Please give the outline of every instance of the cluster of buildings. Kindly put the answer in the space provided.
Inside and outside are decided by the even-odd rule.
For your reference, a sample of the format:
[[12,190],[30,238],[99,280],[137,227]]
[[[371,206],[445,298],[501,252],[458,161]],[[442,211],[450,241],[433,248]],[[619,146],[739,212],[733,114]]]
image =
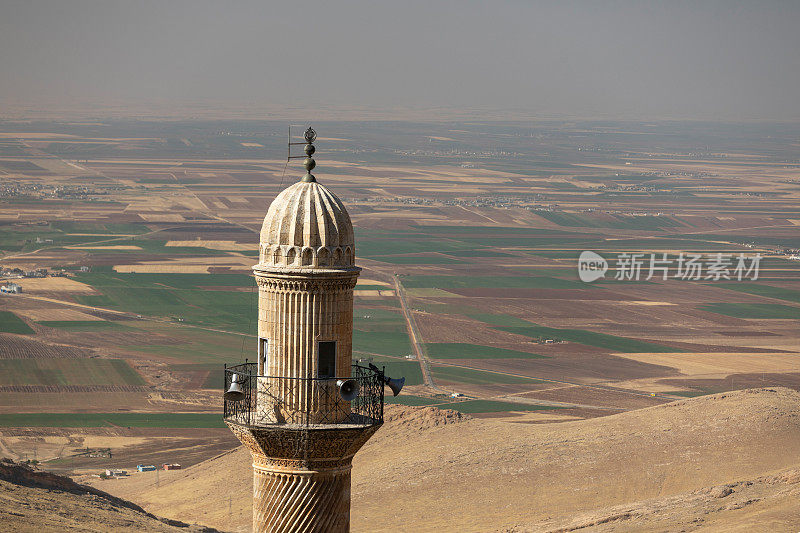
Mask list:
[[530,209],[543,209],[552,210],[558,205],[539,205],[535,202],[547,201],[547,196],[540,194],[531,194],[524,196],[481,196],[470,199],[449,198],[442,200],[409,196],[410,197],[396,197],[390,198],[386,197],[352,198],[352,202],[357,203],[363,202],[374,203],[398,203],[408,205],[437,205],[467,207],[523,208]]
[[14,283],[9,283],[3,286],[0,286],[0,293],[11,294],[19,294],[23,292],[22,286],[18,284]]
[[[140,464],[136,467],[139,472],[156,471],[158,468],[154,465],[146,465]],[[161,467],[161,469],[166,470],[177,470],[181,469],[181,465],[178,463],[164,463]]]
[[445,157],[450,157],[455,156],[459,158],[481,159],[498,158],[516,158],[525,155],[520,153],[502,150],[491,150],[475,151],[458,149],[442,150],[429,150],[414,149],[410,150],[394,150],[395,155],[408,156]]
[[670,189],[664,189],[664,188],[647,185],[613,185],[615,186],[599,185],[596,190],[615,192],[660,192],[669,193],[674,192]]
[[[9,280],[13,279],[34,278],[44,278],[48,276],[59,277],[63,277],[67,276],[66,271],[54,272],[50,273],[48,270],[43,268],[26,271],[19,268],[0,268],[0,276]],[[4,285],[0,287],[0,293],[7,294],[19,294],[23,292],[23,287],[18,283],[9,281]]]
[[[127,470],[117,469],[106,469],[104,473],[105,474],[95,475],[95,477],[116,478],[128,477],[129,475]],[[155,471],[159,469],[154,465],[146,465],[140,464],[136,466],[138,472]],[[177,463],[165,463],[160,468],[164,470],[177,470],[181,469],[181,465]]]
[[48,270],[43,268],[26,271],[19,268],[2,268],[0,271],[0,276],[7,278],[42,278],[47,277],[49,273]]
[[[19,268],[4,268],[0,267],[0,277],[8,278],[12,279],[17,278],[44,278],[49,276],[52,277],[68,277],[69,275],[67,271],[63,269],[54,271],[49,271],[45,268],[39,268],[31,270],[23,270]],[[88,267],[81,267],[81,271],[88,271]]]
[[[0,278],[4,278],[8,280],[6,284],[0,287],[0,293],[7,294],[19,294],[23,292],[23,287],[18,283],[10,281],[15,279],[34,278],[59,277],[69,277],[70,273],[63,269],[54,271],[49,271],[45,268],[41,268],[30,270],[23,270],[19,268],[14,268],[0,267]],[[83,266],[78,269],[82,272],[89,272],[89,267]]]
[[49,186],[36,183],[14,182],[2,182],[0,185],[0,197],[5,198],[31,198],[46,199],[44,198],[93,200],[98,196],[107,196],[113,191],[128,189],[131,187],[121,185],[88,187],[82,186]]

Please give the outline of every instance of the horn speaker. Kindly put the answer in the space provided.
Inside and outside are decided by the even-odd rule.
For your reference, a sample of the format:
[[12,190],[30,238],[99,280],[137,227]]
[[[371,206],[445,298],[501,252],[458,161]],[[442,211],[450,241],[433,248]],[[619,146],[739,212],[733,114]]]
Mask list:
[[358,396],[359,392],[359,385],[357,381],[353,379],[339,379],[336,383],[338,388],[339,394],[343,400],[348,401],[352,401]]

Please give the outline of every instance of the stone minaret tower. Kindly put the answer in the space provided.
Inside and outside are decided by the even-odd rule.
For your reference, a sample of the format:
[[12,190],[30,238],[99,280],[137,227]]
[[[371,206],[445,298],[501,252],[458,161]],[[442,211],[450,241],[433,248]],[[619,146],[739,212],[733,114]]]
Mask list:
[[353,292],[360,269],[354,265],[354,239],[351,221],[342,202],[310,173],[315,166],[313,157],[315,133],[310,127],[305,134],[306,173],[301,180],[282,191],[270,205],[260,234],[259,263],[253,268],[258,287],[258,345],[257,362],[226,368],[225,421],[252,454],[254,475],[253,504],[253,532],[349,532],[351,458],[382,424],[383,372],[352,364]]

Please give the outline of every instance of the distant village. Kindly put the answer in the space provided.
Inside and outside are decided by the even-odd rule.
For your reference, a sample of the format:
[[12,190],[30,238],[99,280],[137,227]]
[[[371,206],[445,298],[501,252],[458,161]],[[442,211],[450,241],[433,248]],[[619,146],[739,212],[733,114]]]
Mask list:
[[[137,472],[145,472],[156,471],[160,469],[169,471],[170,470],[179,470],[182,468],[180,463],[163,463],[160,468],[153,465],[148,465],[140,464],[136,466]],[[119,469],[107,469],[102,473],[92,475],[96,477],[103,479],[123,478],[128,476],[129,474],[127,470]]]
[[107,196],[113,192],[125,190],[132,187],[123,185],[95,186],[91,187],[76,185],[46,185],[36,182],[1,181],[0,186],[0,198],[60,199],[81,200],[97,200],[97,196]]
[[[4,267],[0,266],[0,278],[6,281],[5,285],[0,286],[0,293],[9,294],[19,294],[23,292],[23,284],[11,280],[18,280],[28,278],[71,277],[72,273],[64,269],[54,270],[49,270],[45,268],[39,268],[31,270],[25,270],[15,267]],[[86,272],[90,270],[88,266],[80,266],[77,271]]]

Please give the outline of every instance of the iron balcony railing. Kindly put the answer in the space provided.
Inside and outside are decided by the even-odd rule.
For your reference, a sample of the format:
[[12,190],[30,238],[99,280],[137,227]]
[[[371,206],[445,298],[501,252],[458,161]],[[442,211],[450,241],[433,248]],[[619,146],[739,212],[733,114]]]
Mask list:
[[[309,428],[318,426],[341,425],[370,426],[383,423],[384,375],[383,370],[376,370],[359,365],[352,365],[351,376],[342,377],[308,378],[258,375],[257,363],[247,362],[225,368],[225,378],[224,391],[229,391],[234,380],[241,391],[240,399],[235,400],[224,398],[224,420],[250,426],[269,426],[280,424]],[[351,399],[340,391],[340,383],[345,380],[354,380],[358,393]],[[351,391],[353,383],[349,383]]]

